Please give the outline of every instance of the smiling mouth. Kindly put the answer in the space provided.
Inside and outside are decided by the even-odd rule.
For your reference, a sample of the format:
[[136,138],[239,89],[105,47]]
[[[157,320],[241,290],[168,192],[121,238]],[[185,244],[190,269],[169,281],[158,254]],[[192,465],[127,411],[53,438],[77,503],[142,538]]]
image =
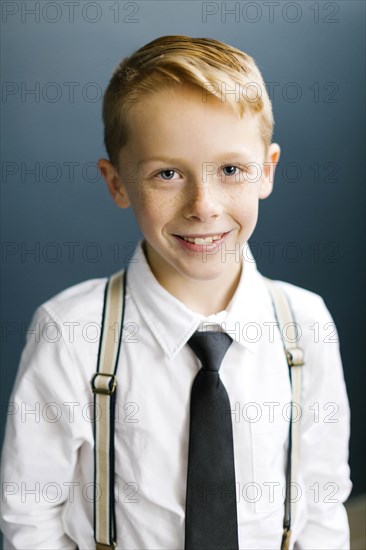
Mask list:
[[219,234],[203,236],[187,237],[179,235],[174,235],[177,237],[181,238],[181,239],[198,245],[205,244],[211,244],[219,240],[225,235],[229,232],[225,232]]

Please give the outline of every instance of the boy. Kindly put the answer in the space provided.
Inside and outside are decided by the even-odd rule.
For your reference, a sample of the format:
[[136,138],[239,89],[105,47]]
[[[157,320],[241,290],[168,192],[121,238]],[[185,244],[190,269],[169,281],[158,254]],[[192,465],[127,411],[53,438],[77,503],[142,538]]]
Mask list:
[[[251,57],[214,39],[167,36],[154,40],[123,61],[113,75],[104,98],[105,143],[109,157],[98,162],[114,201],[121,208],[132,208],[143,235],[128,268],[122,343],[119,359],[115,428],[115,494],[117,549],[178,549],[229,548],[273,550],[281,546],[291,387],[282,341],[269,293],[247,245],[257,221],[259,199],[267,198],[272,191],[274,171],[280,157],[280,145],[271,142],[273,123],[271,104],[260,73]],[[12,395],[3,456],[3,502],[2,525],[7,548],[95,548],[93,533],[93,399],[90,382],[96,370],[105,279],[93,279],[67,289],[39,307],[31,325],[42,337],[29,337],[23,354]],[[349,549],[348,522],[343,504],[351,490],[348,463],[349,410],[334,322],[320,295],[281,281],[291,305],[299,331],[298,346],[304,350],[301,401],[296,420],[300,422],[298,482],[294,488],[297,511],[292,526],[290,549]],[[220,379],[230,399],[236,491],[235,532],[219,540],[229,519],[202,532],[202,545],[187,543],[187,529],[203,511],[203,502],[196,506],[188,522],[186,513],[189,461],[191,390],[203,360],[198,358],[190,338],[210,327],[226,333],[233,339],[220,367]],[[225,495],[212,517],[219,517],[229,496]],[[222,457],[205,456],[207,467]],[[204,445],[203,435],[195,446]]]

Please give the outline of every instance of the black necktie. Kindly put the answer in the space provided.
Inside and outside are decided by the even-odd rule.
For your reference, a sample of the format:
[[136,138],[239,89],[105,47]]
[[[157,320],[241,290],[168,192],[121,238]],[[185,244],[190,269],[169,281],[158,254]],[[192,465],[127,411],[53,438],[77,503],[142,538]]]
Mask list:
[[187,343],[203,364],[194,381],[191,390],[189,447],[188,463],[185,532],[185,550],[239,550],[238,537],[234,456],[230,400],[219,375],[219,369],[225,354],[232,342],[231,336],[223,332],[214,331],[200,332],[196,331]]

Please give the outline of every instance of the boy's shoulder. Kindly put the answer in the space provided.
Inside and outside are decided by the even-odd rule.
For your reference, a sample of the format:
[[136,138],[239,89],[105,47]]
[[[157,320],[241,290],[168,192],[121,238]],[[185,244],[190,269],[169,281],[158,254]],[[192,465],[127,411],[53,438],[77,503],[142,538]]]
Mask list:
[[93,321],[95,317],[100,317],[102,311],[105,288],[108,278],[106,277],[88,279],[70,286],[54,295],[52,297],[40,304],[36,311],[37,317],[50,317],[55,320],[66,322],[73,321],[83,318],[89,319]]
[[[273,280],[285,294],[292,312],[293,320],[295,324],[296,340],[297,345],[304,351],[307,365],[314,364],[314,358],[319,356],[320,353],[327,355],[339,346],[339,337],[338,328],[324,300],[321,295],[317,293],[291,283],[280,280]],[[282,331],[282,338],[290,338],[285,324]],[[293,340],[287,340],[288,343]]]
[[300,324],[307,324],[315,322],[323,322],[332,321],[332,318],[323,298],[320,294],[302,287],[282,280],[272,279],[275,284],[283,291],[288,301],[296,322]]

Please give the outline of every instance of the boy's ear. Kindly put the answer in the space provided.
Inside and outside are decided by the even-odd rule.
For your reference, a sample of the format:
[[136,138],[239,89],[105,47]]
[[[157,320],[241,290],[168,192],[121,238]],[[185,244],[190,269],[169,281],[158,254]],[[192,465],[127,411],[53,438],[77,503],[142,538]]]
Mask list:
[[126,189],[121,181],[117,171],[113,165],[109,160],[105,159],[100,159],[98,162],[98,166],[101,172],[103,177],[107,184],[108,189],[114,201],[119,207],[124,208],[128,208],[130,204]]
[[271,193],[273,188],[275,171],[277,164],[279,160],[281,151],[280,147],[277,143],[273,143],[269,146],[267,155],[264,163],[263,163],[261,183],[260,182],[259,198],[264,199],[268,197]]

